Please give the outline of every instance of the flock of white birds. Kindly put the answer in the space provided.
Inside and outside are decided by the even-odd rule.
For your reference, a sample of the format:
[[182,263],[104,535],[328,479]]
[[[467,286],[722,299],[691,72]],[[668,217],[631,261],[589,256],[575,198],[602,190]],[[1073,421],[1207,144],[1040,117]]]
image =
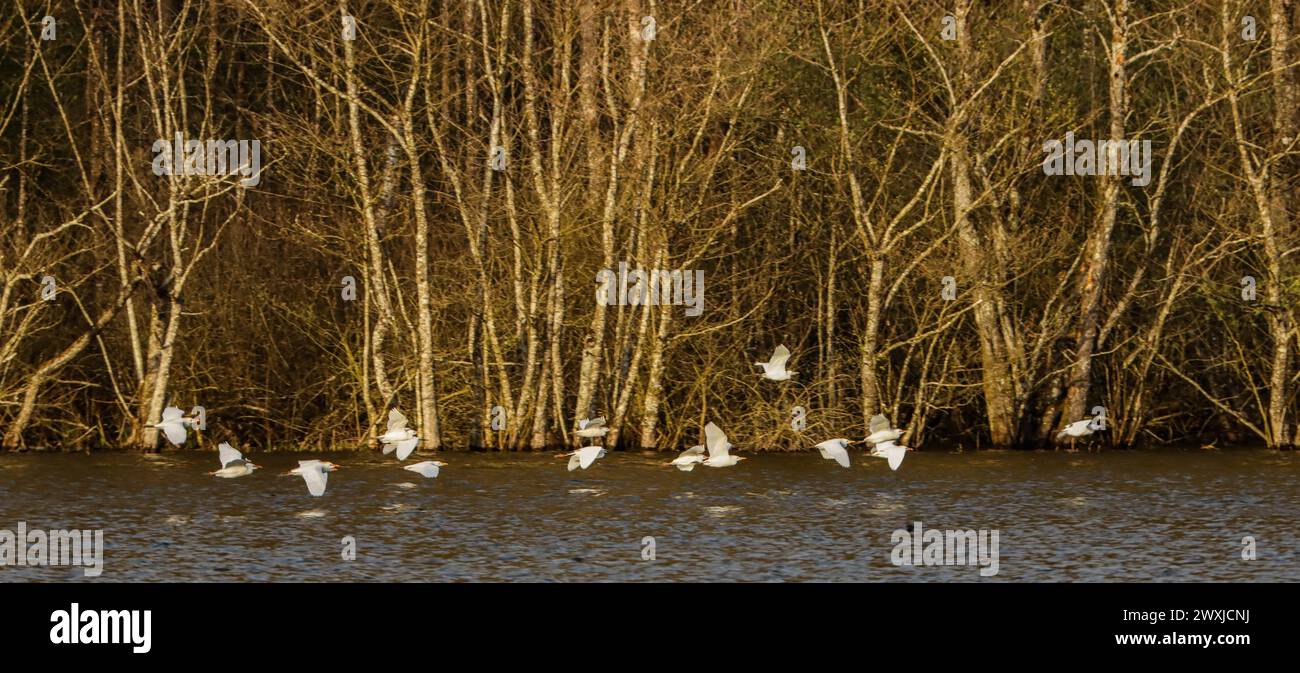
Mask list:
[[[855,444],[871,445],[869,456],[885,459],[892,470],[897,470],[910,448],[896,443],[906,431],[892,426],[886,416],[878,414],[869,421],[869,434],[861,440],[837,438],[824,441],[814,446],[824,459],[835,461],[844,468],[850,467],[849,446]],[[746,458],[730,454],[732,446],[723,430],[711,421],[704,428],[704,443],[686,450],[667,464],[687,473],[699,465],[717,468],[734,466]],[[407,418],[396,408],[390,409],[385,433],[378,437],[385,455],[395,452],[398,461],[405,461],[417,447],[421,438],[408,425]],[[321,497],[326,489],[329,474],[340,467],[329,461],[305,460],[282,476],[302,476],[311,496]],[[220,469],[208,474],[223,478],[235,478],[249,475],[260,468],[228,443],[219,444]],[[195,419],[184,416],[182,409],[168,406],[163,412],[161,421],[155,425],[172,444],[180,446],[187,440],[187,428],[195,426]],[[785,368],[792,353],[783,345],[778,345],[768,362],[757,362],[767,380],[788,381],[797,374]],[[567,470],[587,469],[607,453],[601,445],[590,445],[559,456],[569,458]],[[575,435],[580,438],[594,440],[605,436],[609,431],[603,418],[580,420]],[[1067,425],[1059,436],[1074,439],[1092,434],[1097,428],[1095,419],[1086,419]],[[436,478],[447,464],[440,461],[422,461],[402,468],[428,478]]]

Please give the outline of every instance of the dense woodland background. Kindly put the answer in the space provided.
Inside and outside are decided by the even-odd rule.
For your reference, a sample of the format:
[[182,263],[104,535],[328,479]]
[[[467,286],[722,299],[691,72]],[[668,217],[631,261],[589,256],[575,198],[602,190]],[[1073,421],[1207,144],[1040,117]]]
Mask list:
[[[384,1],[146,0],[14,2],[0,10],[0,444],[12,448],[157,447],[156,421],[164,405],[207,408],[206,443],[230,438],[251,447],[365,447],[388,406],[399,405],[432,448],[539,449],[571,443],[576,418],[605,415],[613,428],[605,446],[675,449],[695,443],[704,421],[717,420],[740,448],[801,448],[833,436],[861,436],[866,418],[882,411],[909,429],[910,446],[1044,446],[1060,425],[1106,406],[1112,446],[1189,442],[1300,445],[1297,348],[1300,271],[1297,66],[1300,1],[1172,1],[528,0]],[[154,176],[152,144],[179,132],[192,139],[259,139],[263,146],[261,183],[242,189],[235,178]],[[595,300],[596,272],[619,265],[705,271],[704,314],[688,318],[681,307],[602,306]],[[1127,177],[1045,176],[1043,142],[1065,137],[1152,140],[1152,183],[1135,188]],[[781,342],[792,349],[793,382],[761,381],[757,366]],[[807,429],[791,428],[793,406],[807,408]],[[357,279],[357,301],[342,299],[343,277]],[[41,40],[43,16],[56,18],[56,39]],[[40,299],[45,275],[58,281],[54,301]],[[1243,276],[1256,279],[1256,298],[1243,299]],[[944,276],[955,278],[956,300],[943,299]],[[355,40],[343,39],[345,15],[355,17]],[[502,148],[506,170],[492,170],[493,148]]]

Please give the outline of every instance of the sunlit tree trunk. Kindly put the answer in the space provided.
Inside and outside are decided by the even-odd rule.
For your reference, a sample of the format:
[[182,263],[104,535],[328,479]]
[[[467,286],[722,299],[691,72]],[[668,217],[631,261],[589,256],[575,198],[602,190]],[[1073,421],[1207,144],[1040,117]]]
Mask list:
[[[951,158],[949,164],[951,174],[953,215],[966,274],[975,284],[972,292],[976,305],[974,315],[980,346],[984,401],[991,442],[998,446],[1012,446],[1017,439],[1010,366],[997,308],[1000,302],[1001,287],[990,277],[991,239],[979,233],[971,217],[974,204],[968,140],[962,116],[958,114],[950,118],[945,129],[945,143]],[[955,11],[958,63],[956,103],[967,101],[972,91],[974,61],[970,42],[968,18],[970,7],[970,0],[958,0]]]
[[[1117,217],[1122,176],[1117,173],[1097,176],[1101,183],[1101,200],[1097,224],[1090,229],[1086,247],[1087,252],[1079,292],[1080,301],[1075,353],[1067,388],[1064,412],[1060,421],[1061,427],[1085,417],[1089,412],[1088,404],[1094,356],[1101,316],[1101,300],[1110,259],[1110,248]],[[1109,135],[1113,148],[1125,142],[1125,130],[1127,83],[1125,60],[1128,37],[1128,0],[1114,0],[1109,12],[1111,33],[1107,52],[1109,65],[1108,107],[1110,120]],[[1118,150],[1114,156],[1106,158],[1107,163],[1119,161]]]
[[[1257,226],[1255,237],[1263,250],[1262,287],[1268,313],[1266,320],[1271,348],[1268,387],[1269,398],[1264,421],[1265,441],[1273,449],[1289,445],[1291,439],[1287,432],[1287,411],[1290,378],[1295,375],[1289,368],[1291,358],[1290,341],[1294,336],[1294,307],[1286,305],[1283,284],[1288,282],[1284,267],[1283,243],[1289,226],[1287,184],[1262,166],[1265,162],[1253,152],[1256,146],[1248,139],[1237,88],[1240,84],[1231,59],[1230,37],[1235,31],[1226,5],[1221,9],[1222,35],[1220,47],[1224,74],[1230,83],[1228,98],[1234,126],[1234,135],[1242,174],[1250,189],[1256,209]],[[1273,23],[1271,63],[1275,68],[1285,63],[1284,73],[1273,72],[1272,82],[1276,99],[1270,147],[1277,149],[1295,140],[1294,107],[1285,106],[1295,99],[1295,88],[1290,73],[1287,52],[1289,36],[1284,2],[1274,1],[1271,6]]]

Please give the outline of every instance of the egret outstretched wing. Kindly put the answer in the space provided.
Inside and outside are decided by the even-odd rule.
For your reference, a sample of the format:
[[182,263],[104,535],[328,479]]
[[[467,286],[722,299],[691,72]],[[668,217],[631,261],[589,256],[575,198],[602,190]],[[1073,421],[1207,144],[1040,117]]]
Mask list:
[[326,489],[328,474],[324,469],[320,461],[314,460],[309,461],[299,461],[300,471],[307,485],[309,492],[312,496],[319,497],[323,495]]
[[438,478],[440,467],[437,461],[424,461],[405,467],[404,469],[417,473],[426,478]]
[[887,417],[881,414],[877,414],[872,417],[869,422],[869,430],[872,434],[892,429],[891,424]]
[[706,445],[710,458],[726,457],[731,446],[724,432],[716,425],[710,421],[705,428]]
[[[418,445],[420,440],[419,437],[413,437],[410,439],[399,442],[394,445],[397,452],[397,458],[404,461],[415,449]],[[384,453],[388,453],[387,449]]]
[[587,469],[597,458],[601,457],[604,453],[603,447],[598,446],[582,447],[577,452],[580,462],[581,469]]
[[388,416],[387,429],[390,432],[397,431],[406,428],[408,420],[397,408],[391,408]]
[[872,455],[886,458],[889,466],[893,470],[897,470],[906,455],[907,447],[900,446],[891,441],[886,441],[877,444],[873,450]]
[[701,463],[704,459],[705,449],[704,445],[697,445],[684,451],[676,458],[668,463],[683,471],[691,471],[697,463]]
[[841,466],[846,468],[850,467],[850,461],[848,453],[846,449],[847,440],[841,439],[832,439],[815,445],[820,452],[823,458],[832,459],[839,463]]
[[791,355],[791,352],[782,344],[777,346],[769,362],[770,365],[775,368],[780,369],[784,368],[787,361]]
[[167,439],[173,444],[178,446],[184,444],[186,440],[186,431],[183,423],[175,422],[163,423],[158,426],[163,432]]
[[223,468],[228,466],[232,463],[238,461],[242,461],[242,454],[228,443],[223,442],[219,446],[219,459]]

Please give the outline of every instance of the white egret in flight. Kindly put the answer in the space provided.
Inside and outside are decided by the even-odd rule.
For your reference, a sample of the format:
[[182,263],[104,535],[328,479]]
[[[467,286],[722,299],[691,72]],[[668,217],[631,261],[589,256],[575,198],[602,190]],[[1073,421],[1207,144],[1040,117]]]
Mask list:
[[709,456],[702,464],[712,467],[724,467],[733,466],[745,458],[730,455],[729,451],[732,447],[723,431],[713,422],[709,422],[705,428],[706,444]]
[[593,464],[597,459],[605,456],[606,452],[604,448],[599,446],[588,446],[563,455],[570,458],[567,467],[568,471],[574,471],[580,467],[585,470]]
[[255,470],[261,467],[243,458],[241,453],[228,443],[223,442],[219,446],[219,458],[222,468],[209,474],[213,476],[224,478],[233,478],[251,475]]
[[414,431],[407,427],[407,418],[394,407],[389,413],[386,432],[377,438],[383,445],[383,453],[386,455],[396,450],[398,460],[405,460],[414,450],[418,445],[420,439]]
[[1078,438],[1088,436],[1101,429],[1097,426],[1097,422],[1100,416],[1096,416],[1092,418],[1088,418],[1068,424],[1056,437],[1060,439],[1068,436],[1071,440],[1071,450],[1074,450],[1075,443]]
[[325,493],[329,473],[338,469],[337,465],[329,461],[311,460],[299,461],[299,466],[288,472],[289,475],[299,475],[303,477],[312,496],[319,497]]
[[424,461],[403,467],[403,469],[418,473],[426,478],[435,478],[439,476],[439,468],[447,466],[447,464],[441,461]]
[[579,420],[579,429],[574,434],[579,437],[590,438],[603,437],[608,433],[609,429],[604,427],[605,421],[605,417],[599,417],[594,419],[585,419]]
[[194,419],[184,416],[184,412],[176,407],[168,407],[163,410],[161,421],[152,426],[161,430],[169,441],[174,445],[179,446],[185,443],[187,435],[186,427],[193,425]]
[[671,465],[682,471],[692,471],[696,464],[702,463],[705,459],[704,455],[706,450],[704,445],[697,445],[682,452],[678,457],[665,465]]
[[892,470],[897,470],[903,461],[906,451],[914,450],[909,447],[898,445],[891,441],[882,441],[874,446],[870,454],[871,456],[887,459],[889,466]]
[[864,441],[873,445],[885,442],[891,442],[900,438],[905,430],[894,428],[887,417],[881,414],[877,414],[870,419],[869,424],[869,434]]
[[798,372],[786,372],[786,364],[791,354],[789,350],[782,344],[777,346],[773,354],[768,362],[754,362],[755,366],[759,366],[763,368],[764,372],[764,378],[775,381],[783,381],[791,379]]
[[847,446],[852,443],[850,439],[836,438],[819,443],[815,445],[824,459],[834,460],[842,466],[846,468],[850,467],[850,461]]

